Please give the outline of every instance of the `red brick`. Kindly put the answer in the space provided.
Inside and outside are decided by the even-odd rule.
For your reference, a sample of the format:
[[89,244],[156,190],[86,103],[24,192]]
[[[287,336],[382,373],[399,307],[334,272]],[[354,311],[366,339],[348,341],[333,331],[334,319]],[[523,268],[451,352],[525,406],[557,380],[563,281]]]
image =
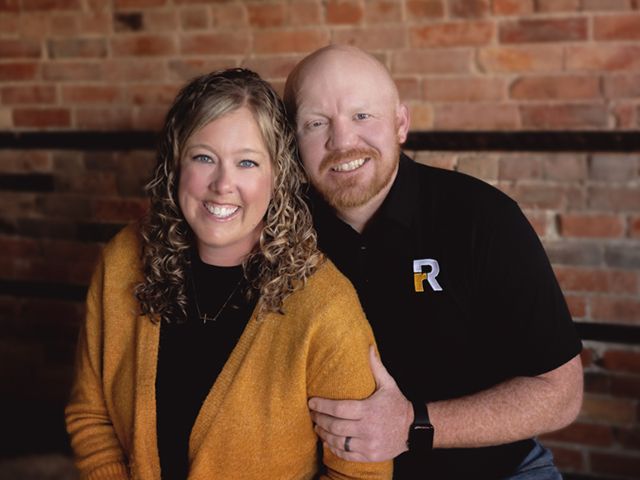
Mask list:
[[298,56],[283,55],[284,56],[253,57],[245,60],[242,64],[243,67],[253,70],[260,74],[263,78],[272,79],[279,78],[283,79],[287,77],[290,72],[301,58]]
[[47,18],[48,14],[43,12],[33,12],[26,15],[24,14],[20,17],[19,26],[19,37],[22,39],[28,39],[35,40],[39,42],[46,40],[47,36],[48,21]]
[[5,149],[0,151],[0,170],[4,173],[20,173],[43,172],[51,172],[53,166],[51,154],[48,152],[37,150],[11,150]]
[[371,51],[389,49],[403,49],[406,45],[406,28],[402,27],[388,26],[375,26],[371,27],[358,27],[341,29],[333,32],[332,37],[332,42],[342,44],[354,45],[367,51]]
[[103,63],[85,62],[81,63],[73,62],[50,62],[43,64],[43,71],[42,75],[44,80],[53,81],[81,81],[104,80],[104,72],[109,70],[103,70]]
[[522,72],[539,72],[558,71],[562,70],[563,60],[563,56],[562,49],[556,47],[538,46],[522,46],[518,47],[492,47],[484,48],[479,50],[479,61],[482,71],[503,73]]
[[25,85],[23,86],[15,86],[3,87],[1,90],[2,103],[7,105],[22,104],[46,104],[55,103],[56,99],[56,90],[54,86],[50,85]]
[[410,21],[411,20],[438,19],[444,17],[444,6],[442,0],[406,0],[407,15]]
[[619,427],[615,429],[615,434],[619,444],[624,448],[628,450],[640,450],[640,428],[636,427],[634,428],[627,428]]
[[536,0],[536,10],[539,12],[556,12],[579,11],[580,9],[580,0]]
[[329,34],[327,30],[309,29],[295,29],[291,30],[276,30],[254,31],[254,49],[255,53],[285,53],[289,52],[300,53],[306,53],[326,45],[329,41]]
[[638,243],[624,242],[609,242],[604,245],[604,257],[606,265],[613,268],[628,269],[635,269],[640,272],[640,248],[638,248]]
[[280,2],[276,3],[270,2],[268,3],[247,3],[247,8],[249,23],[252,27],[264,28],[267,27],[276,27],[284,25],[287,11],[284,4]]
[[[114,5],[114,9],[119,10],[128,10],[143,9],[151,7],[155,7],[164,6],[167,2],[167,0],[115,0]],[[185,2],[176,1],[176,3],[183,3]]]
[[579,104],[572,105],[524,105],[519,108],[522,116],[522,124],[523,128],[539,129],[588,128],[586,129],[601,128],[606,128],[608,119],[608,112],[605,106],[598,104],[591,105]]
[[588,188],[589,205],[591,208],[616,211],[627,210],[637,211],[640,210],[640,190],[636,187],[593,186]]
[[415,100],[419,100],[422,98],[420,86],[420,81],[416,78],[408,77],[404,78],[396,77],[394,81],[399,92],[399,95],[402,101]]
[[594,19],[594,38],[597,40],[640,40],[640,14],[635,14],[626,13],[617,15],[597,16]]
[[[583,347],[583,348],[580,354],[581,363],[584,369],[588,369],[590,367],[594,366],[594,360],[595,354],[593,350],[589,348]],[[590,391],[592,390],[587,390]]]
[[515,80],[511,86],[510,93],[512,98],[522,100],[581,99],[596,99],[600,97],[600,82],[598,77],[586,76],[567,75],[563,76],[541,76],[521,77]]
[[595,44],[586,46],[570,46],[566,48],[566,69],[571,70],[597,71],[600,70],[610,71],[619,70],[640,70],[640,45],[610,45]]
[[13,119],[15,127],[35,127],[39,128],[58,127],[66,127],[70,126],[71,117],[69,110],[64,108],[37,109],[33,108],[29,109],[26,108],[22,109],[15,109],[13,112]]
[[393,52],[392,61],[392,72],[399,74],[420,74],[422,73],[431,75],[440,74],[470,73],[473,59],[472,50],[464,50],[458,49],[454,50],[440,49],[422,49],[420,50],[401,50]]
[[41,48],[39,42],[33,40],[23,39],[18,40],[10,39],[0,39],[0,58],[39,58],[41,55]]
[[17,62],[13,63],[0,63],[0,81],[32,80],[35,79],[38,69],[38,64],[30,62],[27,63],[23,62]]
[[608,370],[613,370],[617,372],[640,373],[640,352],[625,350],[606,350],[601,359],[601,366]]
[[587,22],[585,18],[563,18],[561,19],[529,19],[513,21],[504,21],[499,24],[499,39],[501,43],[557,42],[587,40]]
[[489,0],[449,0],[449,11],[451,16],[461,18],[476,18],[486,16],[489,11]]
[[458,157],[457,170],[464,173],[489,182],[497,179],[498,161],[496,157],[485,154],[465,154]]
[[416,130],[431,130],[433,127],[433,117],[434,115],[432,106],[423,102],[407,102],[410,114],[412,128]]
[[503,99],[506,90],[504,80],[499,78],[459,77],[449,77],[445,78],[428,78],[423,81],[423,99],[430,101],[441,101],[445,102],[454,101],[498,101]]
[[101,198],[92,202],[92,218],[98,221],[107,222],[129,222],[137,220],[143,217],[146,213],[148,209],[148,201],[143,199]]
[[634,75],[607,75],[604,79],[604,89],[606,97],[611,98],[632,98],[634,99],[640,97],[640,74]]
[[639,280],[636,272],[621,270],[608,270],[588,268],[580,268],[565,266],[554,266],[554,271],[563,292],[569,291],[576,292],[593,292],[621,294],[633,294],[638,292]]
[[500,159],[499,172],[499,178],[503,180],[518,180],[537,179],[542,177],[542,160],[541,156],[534,154],[508,155]]
[[630,234],[629,232],[630,237],[635,238],[640,238],[640,216],[632,216],[629,221],[630,225]]
[[153,11],[155,10],[150,10],[144,13],[144,17],[143,26],[145,31],[154,32],[154,33],[164,31],[169,34],[177,30],[178,24],[178,18],[176,12],[172,10],[167,11],[163,10]]
[[412,157],[416,162],[435,167],[450,170],[454,170],[457,164],[457,153],[442,152],[416,151]]
[[[611,112],[614,122],[614,128],[620,130],[628,130],[636,127],[636,112],[635,107],[632,103],[628,103],[615,103],[611,105]],[[638,126],[640,126],[640,117],[638,117]]]
[[166,66],[163,60],[136,58],[131,59],[105,62],[103,64],[105,71],[103,75],[103,81],[108,82],[119,82],[126,81],[139,82],[150,81],[154,83],[160,82],[167,77]]
[[[180,59],[170,60],[168,64],[168,76],[169,80],[183,83],[188,81],[197,76],[213,71],[225,68],[234,67],[238,66],[235,59],[223,58],[213,58],[211,59]],[[159,64],[158,68],[164,70],[164,66]]]
[[636,455],[627,455],[623,454],[593,451],[589,453],[589,458],[591,469],[594,473],[623,476],[625,478],[640,478],[640,458]]
[[191,35],[182,37],[180,50],[182,54],[200,54],[207,55],[224,54],[233,55],[244,54],[249,51],[250,43],[249,35],[245,32],[230,32],[228,33],[207,33]]
[[355,24],[362,21],[364,12],[364,7],[360,0],[329,0],[326,6],[326,15],[327,23],[332,24]]
[[555,441],[585,445],[605,447],[613,445],[613,432],[609,426],[577,422],[561,430],[543,435],[540,439],[544,442],[548,441]]
[[175,85],[132,85],[127,90],[128,103],[134,105],[163,105],[170,106],[173,102],[179,90],[179,86]]
[[574,319],[578,318],[582,318],[586,317],[586,301],[585,297],[577,295],[573,295],[565,294],[565,299],[571,315]]
[[211,14],[210,9],[203,7],[197,7],[189,9],[184,9],[180,11],[180,24],[183,30],[203,30],[208,28],[211,23],[210,13]]
[[533,0],[493,0],[492,5],[492,10],[495,15],[525,15],[533,13]]
[[485,21],[468,22],[446,23],[413,27],[409,31],[411,46],[415,48],[437,47],[468,46],[486,45],[492,40],[494,29],[493,23]]
[[77,85],[62,86],[62,98],[65,103],[79,103],[83,104],[90,103],[113,103],[122,100],[122,93],[119,87],[104,85],[89,86]]
[[164,107],[148,106],[143,106],[134,113],[133,122],[134,128],[145,130],[160,130],[164,122],[168,108]]
[[600,320],[609,323],[619,323],[640,325],[640,300],[636,299],[619,297],[605,297],[594,297],[590,299],[591,317],[596,320]]
[[611,381],[610,390],[613,395],[617,397],[626,397],[636,399],[640,398],[640,377],[636,375],[628,375],[625,374],[621,375],[611,375]]
[[59,58],[103,58],[107,56],[107,47],[105,39],[96,39],[86,38],[82,39],[76,38],[64,38],[66,39],[49,40],[48,45],[48,50],[50,58],[54,59]]
[[632,181],[640,176],[640,155],[624,154],[593,154],[590,159],[589,172],[590,179],[610,182],[612,181],[627,182]]
[[586,180],[587,176],[587,156],[579,154],[549,154],[542,157],[544,179],[565,181]]
[[614,425],[625,424],[629,424],[635,420],[635,402],[628,399],[619,399],[597,395],[587,394],[584,397],[582,408],[579,418],[583,420],[594,420],[600,422],[609,423]]
[[[596,372],[586,369],[584,375],[584,389],[586,393],[609,394],[611,393],[611,381],[614,376],[609,372],[605,373],[601,372]],[[595,354],[592,349],[589,349],[591,363],[583,364],[586,367],[591,367],[594,363]]]
[[92,11],[79,15],[79,34],[101,34],[105,35],[111,33],[112,21],[112,16],[110,12],[102,11]]
[[402,22],[402,3],[395,0],[371,0],[367,2],[364,12],[365,16],[364,19],[367,24],[386,23],[398,23]]
[[248,16],[246,4],[222,4],[213,6],[212,12],[213,14],[213,25],[223,27],[221,28],[240,27],[244,27],[248,26]]
[[40,255],[41,252],[39,242],[34,239],[7,236],[2,234],[0,237],[0,256],[10,259],[13,258],[34,257]]
[[[19,16],[14,13],[8,13],[4,12],[0,17],[0,31],[5,33],[3,35],[10,36],[15,36],[18,34],[19,26]],[[0,12],[1,10],[1,1],[3,0],[0,0]]]
[[514,129],[518,127],[518,113],[517,108],[509,105],[495,104],[472,103],[462,104],[435,105],[435,111],[434,128],[443,130],[452,129],[473,130],[477,129],[496,130]]
[[105,107],[101,108],[98,107],[94,108],[78,108],[74,110],[75,127],[82,129],[95,130],[129,130],[133,125],[132,115],[133,113],[131,108],[125,108]]
[[534,229],[536,233],[539,237],[543,237],[547,234],[547,230],[550,220],[546,212],[544,212],[533,210],[528,210],[524,212],[529,222]]
[[81,10],[82,6],[80,0],[22,0],[22,6],[23,10]]
[[173,38],[163,35],[143,34],[145,35],[139,35],[122,37],[118,36],[111,39],[111,48],[114,56],[147,56],[168,55],[176,53],[176,47]]
[[518,183],[513,190],[506,193],[513,197],[520,203],[523,208],[561,209],[570,208],[579,208],[584,206],[585,198],[585,194],[583,190],[577,186],[569,185],[559,185],[547,183],[537,183],[533,184],[525,183]]
[[49,16],[49,31],[54,36],[77,36],[79,32],[79,16],[75,13],[64,13],[62,14],[53,14]]
[[299,1],[294,2],[288,6],[289,20],[292,25],[313,25],[322,23],[323,19],[323,13],[322,6],[319,1]]
[[582,0],[582,11],[594,11],[617,10],[630,10],[632,7],[629,0]]
[[20,0],[0,0],[0,11],[5,13],[8,12],[18,12],[20,9]]
[[554,458],[554,463],[562,472],[571,471],[583,471],[585,467],[584,456],[582,450],[579,450],[570,448],[560,447],[556,445],[549,446],[552,451]]

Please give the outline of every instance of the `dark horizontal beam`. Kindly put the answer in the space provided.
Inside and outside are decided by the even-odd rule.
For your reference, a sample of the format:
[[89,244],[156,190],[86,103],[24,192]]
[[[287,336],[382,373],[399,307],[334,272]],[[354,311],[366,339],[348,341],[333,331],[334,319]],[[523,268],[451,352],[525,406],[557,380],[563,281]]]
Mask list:
[[[405,150],[464,151],[513,151],[584,152],[640,152],[640,132],[634,131],[534,131],[500,132],[419,131],[412,131],[404,145]],[[152,150],[156,148],[159,133],[151,131],[49,131],[47,132],[0,132],[0,149],[47,149],[124,151],[133,149]]]
[[640,326],[632,325],[607,324],[597,323],[576,322],[576,326],[579,336],[584,340],[589,340],[605,342],[628,344],[640,344]]

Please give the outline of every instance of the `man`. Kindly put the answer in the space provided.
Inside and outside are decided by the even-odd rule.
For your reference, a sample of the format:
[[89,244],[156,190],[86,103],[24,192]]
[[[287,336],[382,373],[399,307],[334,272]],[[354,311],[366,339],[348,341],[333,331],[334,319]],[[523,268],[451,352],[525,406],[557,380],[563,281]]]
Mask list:
[[358,48],[333,45],[312,53],[296,66],[285,85],[285,100],[296,130],[302,160],[314,189],[311,203],[322,249],[353,282],[372,326],[388,372],[372,352],[371,363],[378,386],[372,397],[361,401],[343,401],[314,398],[308,401],[318,434],[334,453],[348,460],[377,461],[396,457],[394,478],[516,478],[524,472],[535,475],[526,478],[560,478],[549,452],[533,439],[536,435],[564,427],[575,419],[582,401],[582,369],[579,357],[581,346],[560,290],[538,238],[515,203],[493,187],[465,175],[415,164],[399,151],[409,132],[409,115],[385,66]]

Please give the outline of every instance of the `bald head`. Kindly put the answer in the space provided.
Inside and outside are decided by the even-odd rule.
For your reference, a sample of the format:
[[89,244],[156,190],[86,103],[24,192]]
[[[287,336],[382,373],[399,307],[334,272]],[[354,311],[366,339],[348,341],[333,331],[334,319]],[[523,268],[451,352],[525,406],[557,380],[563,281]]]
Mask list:
[[345,45],[328,45],[310,54],[300,61],[288,76],[285,86],[284,95],[284,100],[290,120],[295,124],[297,112],[304,93],[308,86],[309,82],[316,82],[322,79],[328,79],[334,82],[351,82],[355,84],[363,82],[373,87],[379,95],[386,97],[389,101],[395,104],[400,103],[397,88],[388,70],[383,64],[370,54],[356,47]]

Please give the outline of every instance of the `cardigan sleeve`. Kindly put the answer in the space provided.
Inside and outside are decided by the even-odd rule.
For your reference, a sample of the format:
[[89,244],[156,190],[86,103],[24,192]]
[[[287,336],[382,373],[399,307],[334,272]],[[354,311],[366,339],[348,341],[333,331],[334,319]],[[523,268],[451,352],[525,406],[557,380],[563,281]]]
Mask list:
[[[316,396],[334,399],[363,399],[371,395],[375,390],[375,383],[369,364],[369,347],[376,344],[371,329],[366,320],[354,290],[345,278],[346,288],[320,293],[316,305],[322,305],[317,312],[317,328],[309,349],[307,389],[309,398]],[[392,479],[393,461],[364,463],[345,461],[333,455],[329,448],[323,451],[323,460],[326,470],[319,478],[324,479]]]
[[101,260],[93,275],[87,298],[85,323],[81,327],[79,335],[76,355],[75,374],[69,402],[65,410],[66,423],[81,479],[128,479],[129,475],[125,455],[116,434],[106,405],[102,383],[103,304],[104,261],[101,256]]

